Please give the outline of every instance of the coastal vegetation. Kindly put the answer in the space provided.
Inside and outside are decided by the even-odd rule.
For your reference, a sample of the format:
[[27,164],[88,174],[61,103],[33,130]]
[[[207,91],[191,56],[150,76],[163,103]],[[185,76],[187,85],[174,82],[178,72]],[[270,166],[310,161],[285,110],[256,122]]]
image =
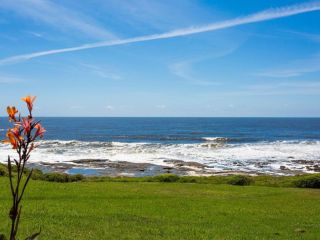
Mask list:
[[[320,234],[319,224],[320,220],[320,189],[307,189],[283,187],[296,177],[253,177],[254,181],[248,186],[235,186],[221,183],[233,177],[176,177],[174,182],[163,181],[167,176],[146,178],[85,178],[76,182],[61,183],[38,180],[31,180],[25,196],[25,208],[20,227],[21,235],[31,234],[34,229],[42,227],[41,239],[141,239],[312,239],[316,239]],[[1,191],[0,200],[0,232],[6,232],[10,223],[7,217],[7,210],[10,204],[8,184],[8,178],[0,176],[0,187]]]
[[[70,174],[55,172],[51,172],[45,173],[38,169],[33,169],[32,180],[40,180],[44,181],[65,183],[82,181],[83,182],[148,182],[187,183],[210,184],[223,184],[245,186],[249,185],[254,186],[283,187],[312,188],[320,188],[320,173],[312,174],[306,174],[290,176],[283,176],[261,175],[256,176],[244,175],[231,175],[193,176],[180,176],[173,174],[163,174],[155,176],[135,177],[117,176],[119,177],[101,176],[86,176],[79,174]],[[6,165],[0,163],[0,176],[8,176],[8,171]],[[25,169],[25,174],[29,173],[30,169]],[[13,172],[17,169],[13,168]]]

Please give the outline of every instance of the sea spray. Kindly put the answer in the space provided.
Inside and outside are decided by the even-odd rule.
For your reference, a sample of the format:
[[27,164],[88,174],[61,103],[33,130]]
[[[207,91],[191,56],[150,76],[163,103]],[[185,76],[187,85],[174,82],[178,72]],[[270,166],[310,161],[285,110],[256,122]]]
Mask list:
[[[167,165],[166,161],[174,159],[189,162],[197,162],[211,167],[216,170],[253,171],[264,173],[270,173],[278,171],[282,165],[286,166],[292,170],[308,171],[302,161],[312,161],[318,164],[320,157],[320,141],[306,141],[304,140],[263,142],[235,144],[228,144],[228,143],[217,145],[214,148],[204,143],[182,144],[142,143],[106,142],[93,141],[95,142],[72,140],[73,141],[51,140],[44,140],[33,156],[33,162],[45,162],[56,163],[82,159],[107,159],[113,161],[125,161],[137,163],[149,163],[163,165]],[[0,159],[5,159],[4,157],[10,154],[10,147],[0,143]]]

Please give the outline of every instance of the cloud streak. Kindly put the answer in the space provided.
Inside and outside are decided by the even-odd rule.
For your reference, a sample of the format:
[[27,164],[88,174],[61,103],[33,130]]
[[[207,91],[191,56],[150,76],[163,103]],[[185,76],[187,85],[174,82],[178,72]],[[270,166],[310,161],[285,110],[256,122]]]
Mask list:
[[219,45],[220,51],[216,49],[215,53],[217,54],[204,57],[191,59],[190,60],[186,60],[175,62],[171,64],[168,66],[171,73],[179,77],[180,78],[187,80],[190,84],[207,86],[212,85],[220,85],[221,83],[214,80],[215,79],[205,80],[200,78],[193,75],[193,68],[194,64],[205,61],[209,59],[211,60],[223,57],[233,53],[241,44],[238,45],[224,50],[223,51]]
[[251,75],[261,77],[276,78],[286,78],[297,77],[310,73],[320,72],[320,55],[315,55],[311,57],[306,59],[300,59],[293,61],[291,61],[289,66],[280,68],[274,68],[267,71],[258,72]]
[[121,78],[122,77],[111,70],[104,67],[102,67],[90,64],[86,64],[82,63],[84,64],[80,64],[81,66],[91,71],[91,73],[101,78],[115,80],[120,80]]
[[[72,33],[81,33],[99,40],[104,39],[115,39],[116,37],[113,33],[103,28],[92,19],[86,15],[78,11],[71,9],[65,8],[61,5],[57,4],[53,1],[45,0],[0,0],[0,9],[5,9],[11,11],[29,19],[32,19],[38,23],[43,23],[54,27],[65,32]],[[33,34],[36,36],[38,34]]]
[[194,62],[196,61],[188,60],[184,61],[183,61],[172,63],[174,64],[169,65],[169,69],[171,72],[173,74],[182,79],[188,80],[186,81],[189,83],[195,85],[209,86],[210,85],[219,85],[220,83],[213,81],[209,81],[201,79],[198,77],[193,76],[192,70]]
[[106,41],[94,43],[73,47],[44,51],[21,55],[14,56],[6,58],[0,60],[0,65],[25,61],[35,58],[50,55],[62,53],[78,51],[88,49],[111,46],[122,45],[131,43],[144,42],[148,41],[172,38],[180,37],[195,34],[219,30],[233,27],[247,24],[259,22],[286,17],[309,12],[316,11],[320,11],[320,2],[318,1],[316,2],[311,2],[275,8],[270,9],[245,16],[227,20],[213,23],[202,26],[200,26],[185,28],[159,34],[148,35],[124,39]]
[[25,81],[22,79],[17,77],[5,75],[0,75],[0,84],[8,84],[21,82]]
[[305,32],[289,31],[282,31],[290,34],[293,34],[302,38],[319,43],[320,41],[320,35],[318,34],[314,34]]

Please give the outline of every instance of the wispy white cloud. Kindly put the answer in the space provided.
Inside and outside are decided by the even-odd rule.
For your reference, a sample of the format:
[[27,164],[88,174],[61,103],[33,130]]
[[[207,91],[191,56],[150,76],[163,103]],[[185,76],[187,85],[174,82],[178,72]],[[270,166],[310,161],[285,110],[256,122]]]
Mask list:
[[115,107],[111,105],[107,105],[106,108],[106,110],[111,111],[112,111],[116,108]]
[[216,22],[202,26],[193,27],[185,28],[159,34],[147,35],[138,37],[100,42],[82,45],[80,46],[67,48],[51,50],[15,56],[7,58],[0,60],[0,64],[13,63],[24,61],[35,58],[48,55],[70,52],[78,51],[88,49],[111,46],[122,45],[131,43],[142,42],[179,37],[200,33],[219,30],[233,27],[246,24],[260,22],[269,20],[273,19],[282,18],[294,15],[320,10],[320,2],[315,2],[305,3],[270,9],[245,16],[219,22]]
[[298,95],[320,95],[320,81],[306,81],[302,80],[300,81],[286,81],[275,83],[256,84],[244,86],[236,90],[232,91],[223,91],[215,93],[215,95],[232,96],[275,96]]
[[170,0],[141,0],[137,1],[127,0],[109,0],[107,1],[100,1],[101,8],[115,19],[118,23],[123,24],[124,28],[138,32],[161,31],[166,31],[184,26],[188,26],[191,22],[193,24],[201,19],[211,18],[212,17],[216,18],[218,14],[211,8],[206,7],[193,0],[174,1]]
[[168,66],[171,73],[179,77],[180,78],[187,80],[190,84],[201,85],[217,85],[221,84],[215,80],[217,79],[202,79],[201,77],[197,76],[194,75],[194,65],[200,62],[206,61],[207,60],[211,60],[223,57],[233,53],[241,44],[240,42],[235,46],[231,46],[224,50],[217,50],[216,54],[204,57],[196,58],[187,60],[179,61],[172,63]]
[[16,83],[23,82],[24,80],[18,77],[6,75],[0,75],[0,84],[5,84]]
[[161,109],[166,109],[167,106],[163,104],[159,104],[161,105],[156,105],[156,108]]
[[320,67],[316,68],[305,68],[293,69],[295,68],[288,69],[284,69],[274,70],[263,72],[253,74],[253,75],[263,77],[280,78],[284,78],[297,77],[302,75],[306,73],[317,72],[315,71],[320,71]]
[[116,80],[120,80],[121,78],[121,76],[113,71],[107,68],[91,64],[86,64],[82,63],[81,66],[91,71],[91,73],[101,78]]
[[0,8],[6,9],[14,12],[24,17],[30,18],[36,21],[47,24],[53,26],[58,29],[66,31],[73,31],[78,32],[95,39],[99,39],[114,38],[114,34],[100,26],[94,20],[87,16],[75,10],[69,9],[57,4],[53,1],[47,0],[0,0]]
[[218,83],[216,82],[215,82],[204,80],[198,77],[195,77],[193,73],[193,61],[191,60],[186,60],[184,61],[180,61],[169,65],[169,69],[171,72],[173,74],[179,77],[180,78],[187,80],[188,83],[198,85],[215,85]]
[[35,37],[40,38],[44,38],[43,34],[38,32],[28,31],[24,31],[27,33]]
[[309,58],[296,60],[291,62],[286,66],[284,66],[254,73],[252,75],[261,77],[278,78],[285,78],[296,77],[301,76],[308,73],[312,73],[320,71],[320,55],[316,55]]
[[289,89],[295,89],[295,88],[299,89],[303,88],[304,89],[309,89],[316,88],[320,89],[320,81],[283,81],[283,82],[268,84],[259,84],[247,86],[246,88],[252,90],[259,90],[278,89],[282,88]]
[[12,42],[16,42],[20,39],[18,37],[14,37],[6,34],[0,34],[0,38],[2,38],[8,40]]
[[285,30],[287,31],[282,31],[286,33],[292,34],[299,37],[312,41],[319,43],[320,43],[320,34],[316,34],[304,32],[292,31],[291,31]]

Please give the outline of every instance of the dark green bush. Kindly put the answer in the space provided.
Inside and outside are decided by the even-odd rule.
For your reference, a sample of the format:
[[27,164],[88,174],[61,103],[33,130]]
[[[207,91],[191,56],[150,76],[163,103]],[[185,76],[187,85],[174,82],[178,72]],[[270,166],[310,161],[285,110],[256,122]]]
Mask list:
[[72,182],[76,181],[80,181],[84,179],[85,177],[83,175],[79,174],[74,174],[76,175],[69,175],[71,180],[72,180]]
[[318,174],[314,175],[312,175],[304,176],[299,179],[294,181],[294,185],[297,187],[302,188],[320,188],[320,175]]
[[[320,174],[311,174],[291,176],[256,176],[237,175],[229,176],[180,176],[173,174],[163,174],[156,176],[132,177],[128,177],[120,176],[116,177],[104,176],[95,176],[87,177],[80,174],[72,175],[64,173],[44,173],[38,169],[33,169],[32,180],[38,180],[64,183],[81,181],[104,182],[165,182],[193,183],[206,184],[226,184],[243,186],[250,185],[262,186],[283,187],[315,188],[320,188]],[[7,166],[4,164],[0,164],[0,176],[8,176]],[[13,174],[16,174],[16,168],[13,168]],[[26,168],[25,172],[26,174],[31,171]]]
[[8,171],[6,166],[1,164],[0,167],[0,176],[7,176],[8,175]]
[[31,176],[31,179],[35,180],[39,180],[43,179],[43,175],[44,175],[42,171],[38,169],[33,169],[33,172]]
[[84,176],[80,174],[72,175],[71,175],[64,173],[46,173],[45,175],[44,173],[41,179],[42,180],[53,182],[59,182],[63,183],[68,182],[75,182],[80,181],[84,179]]
[[67,177],[68,179],[67,174],[57,173],[47,173],[43,175],[43,180],[53,182],[65,182],[69,181],[67,179]]
[[175,182],[179,181],[180,177],[174,174],[162,174],[157,176],[156,175],[153,179],[156,181],[163,182]]
[[252,178],[248,176],[242,175],[233,175],[235,176],[231,176],[228,180],[227,183],[231,185],[245,186],[248,185],[252,184],[253,182]]
[[199,177],[187,176],[183,177],[180,177],[180,178],[179,182],[184,183],[197,183],[199,179],[200,181],[201,179]]

